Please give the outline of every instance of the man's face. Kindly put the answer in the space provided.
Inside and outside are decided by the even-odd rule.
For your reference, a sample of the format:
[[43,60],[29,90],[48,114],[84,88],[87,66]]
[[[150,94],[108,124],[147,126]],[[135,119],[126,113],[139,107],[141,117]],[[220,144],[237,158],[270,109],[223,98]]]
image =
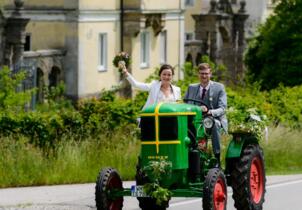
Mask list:
[[201,84],[207,85],[209,83],[211,75],[211,71],[208,67],[208,69],[199,70],[199,79]]

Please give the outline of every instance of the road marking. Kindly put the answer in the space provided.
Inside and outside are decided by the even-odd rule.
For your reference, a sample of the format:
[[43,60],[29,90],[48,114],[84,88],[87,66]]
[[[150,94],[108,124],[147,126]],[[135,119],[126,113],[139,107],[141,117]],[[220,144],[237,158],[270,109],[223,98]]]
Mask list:
[[201,198],[197,198],[199,199],[196,199],[185,201],[178,202],[170,204],[169,203],[169,207],[172,207],[184,205],[198,202],[201,202]]
[[291,181],[274,184],[270,185],[269,184],[266,188],[268,189],[278,187],[285,186],[289,185],[294,184],[302,183],[302,180],[293,180],[295,181]]
[[[170,204],[168,205],[171,207],[179,206],[193,203],[201,202],[202,198],[198,198],[196,199],[192,199],[184,201],[181,201]],[[228,192],[228,197],[232,195],[232,192],[230,188],[229,187],[227,194]]]
[[[286,182],[273,184],[269,185],[266,186],[266,189],[270,189],[272,188],[285,186],[295,184],[302,183],[302,180],[293,180],[295,181],[290,181]],[[202,198],[196,198],[198,199],[194,199],[183,201],[172,203],[170,203],[170,207],[182,206],[183,205],[190,204],[194,203],[201,202]],[[228,190],[228,197],[232,196],[232,191]]]

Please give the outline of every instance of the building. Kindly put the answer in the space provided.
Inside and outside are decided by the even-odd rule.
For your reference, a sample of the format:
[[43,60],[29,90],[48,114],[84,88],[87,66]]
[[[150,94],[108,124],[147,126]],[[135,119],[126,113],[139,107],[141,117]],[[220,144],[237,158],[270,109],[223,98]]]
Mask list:
[[[16,71],[21,68],[26,69],[29,73],[30,86],[38,87],[39,91],[37,99],[43,101],[43,86],[56,86],[62,79],[66,84],[66,95],[74,99],[96,95],[103,89],[107,89],[120,84],[121,78],[119,72],[112,64],[112,60],[119,51],[126,51],[132,56],[132,63],[130,70],[137,79],[142,81],[154,72],[155,68],[164,63],[169,63],[176,68],[175,80],[183,77],[181,69],[185,60],[190,61],[195,64],[199,62],[202,55],[209,55],[212,60],[226,65],[234,78],[243,72],[242,57],[246,41],[255,31],[256,26],[267,17],[268,11],[267,0],[164,0],[113,0],[109,1],[101,0],[54,0],[50,1],[40,0],[0,0],[0,48],[0,65],[8,65]],[[130,95],[131,89],[126,85],[125,95]]]
[[208,55],[211,59],[217,63],[224,64],[227,68],[232,79],[235,78],[234,81],[240,81],[240,79],[244,73],[243,58],[243,54],[246,47],[246,43],[255,33],[259,23],[263,23],[272,11],[272,0],[186,0],[188,6],[187,7],[185,13],[186,32],[185,49],[185,60],[192,62],[195,66],[199,63],[203,55]]
[[[155,68],[164,63],[168,63],[176,67],[176,79],[181,78],[180,69],[184,62],[184,4],[182,0],[114,0],[110,1],[100,0],[54,0],[50,1],[38,0],[5,0],[2,4],[3,8],[2,12],[5,20],[19,19],[24,21],[24,28],[20,27],[21,32],[16,43],[9,42],[8,30],[4,27],[2,42],[5,46],[6,51],[2,53],[2,64],[28,69],[32,72],[35,86],[39,87],[56,85],[61,80],[65,81],[67,95],[75,99],[97,95],[103,88],[107,89],[120,83],[120,74],[112,64],[112,60],[119,51],[127,51],[132,58],[131,72],[137,79],[143,80],[153,73]],[[16,46],[24,44],[24,54],[21,49],[16,50]],[[14,59],[10,57],[19,57]]]

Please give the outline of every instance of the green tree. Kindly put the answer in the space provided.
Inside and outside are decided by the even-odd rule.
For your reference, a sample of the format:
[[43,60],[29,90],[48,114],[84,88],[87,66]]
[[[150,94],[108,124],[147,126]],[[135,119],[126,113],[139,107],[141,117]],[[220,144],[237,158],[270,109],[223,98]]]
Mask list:
[[260,81],[262,89],[272,89],[276,87],[281,83],[286,86],[293,86],[302,84],[302,72],[301,68],[302,64],[302,29],[301,25],[302,19],[302,0],[279,0],[275,8],[274,14],[268,18],[265,24],[259,28],[259,33],[250,43],[245,58],[245,62],[248,69],[248,74],[253,82]]

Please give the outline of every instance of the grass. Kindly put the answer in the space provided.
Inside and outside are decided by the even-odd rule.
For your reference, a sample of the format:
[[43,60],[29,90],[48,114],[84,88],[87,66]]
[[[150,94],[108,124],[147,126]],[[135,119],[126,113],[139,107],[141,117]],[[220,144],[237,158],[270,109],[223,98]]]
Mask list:
[[268,174],[285,174],[302,173],[302,140],[301,142],[302,131],[296,130],[290,130],[289,128],[281,127],[275,128],[269,128],[269,137],[267,142],[263,142],[262,146],[264,150],[266,167]]
[[[90,138],[79,142],[72,139],[65,139],[58,143],[56,151],[46,157],[41,150],[31,145],[23,136],[16,139],[9,137],[0,138],[0,187],[11,187],[37,185],[51,185],[56,184],[79,183],[95,182],[97,176],[101,168],[110,166],[116,168],[119,172],[123,180],[133,180],[136,168],[137,156],[139,152],[139,141],[136,137],[129,138],[129,136],[136,136],[130,131],[125,135],[125,131],[119,131],[110,136],[104,134],[95,139]],[[269,128],[269,141],[261,143],[264,150],[266,169],[267,174],[285,174],[302,173],[302,143],[301,139],[302,131],[292,130],[283,127]],[[225,150],[227,142],[223,141],[222,149]]]
[[97,139],[87,139],[81,142],[77,142],[72,140],[67,140],[63,141],[58,145],[55,153],[46,157],[41,150],[28,144],[26,139],[21,138],[16,141],[9,138],[2,138],[0,144],[0,187],[11,187],[35,185],[47,185],[73,183],[80,183],[95,182],[100,169],[109,166],[116,168],[120,173],[123,180],[133,180],[135,172],[135,165],[137,161],[137,155],[139,150],[138,141],[134,139],[121,138],[119,132],[110,138],[100,137]]

